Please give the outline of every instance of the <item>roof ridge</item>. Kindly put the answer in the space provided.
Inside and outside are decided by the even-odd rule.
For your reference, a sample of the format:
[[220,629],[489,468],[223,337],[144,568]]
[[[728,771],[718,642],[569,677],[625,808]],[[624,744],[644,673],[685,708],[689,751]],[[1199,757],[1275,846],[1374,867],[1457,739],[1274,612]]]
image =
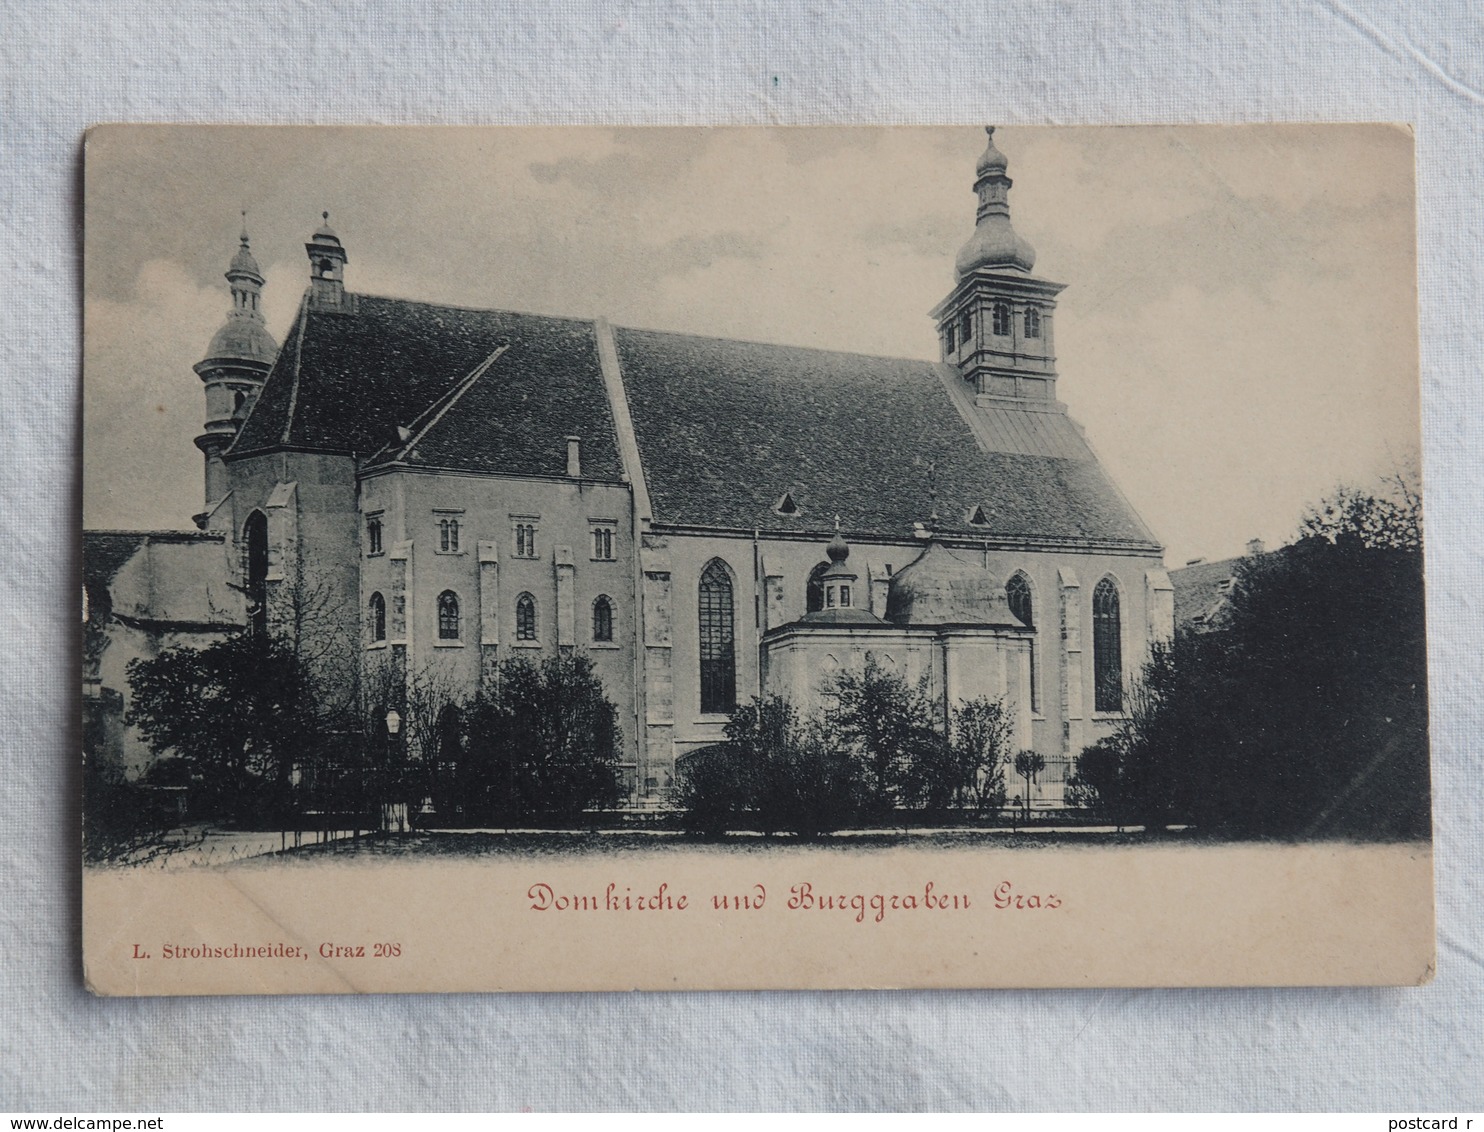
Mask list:
[[898,355],[867,353],[855,351],[734,337],[613,324],[613,330],[627,330],[640,333],[748,346],[761,346],[777,349],[873,360],[878,361],[898,362],[924,366],[936,366],[942,363],[925,358],[906,357]]
[[439,309],[484,314],[506,314],[564,322],[591,324],[601,319],[615,330],[630,330],[634,332],[734,344],[760,346],[789,350],[925,365],[940,364],[927,358],[856,351],[751,338],[743,338],[642,326],[635,326],[613,322],[603,315],[593,316],[558,314],[512,308],[439,302],[357,292],[354,297],[431,309]]
[[352,296],[358,299],[368,299],[379,302],[396,303],[417,307],[484,314],[502,314],[544,319],[552,321],[579,323],[589,323],[594,320],[590,317],[574,315],[558,315],[534,311],[511,308],[475,306],[463,304],[434,302],[388,295],[380,295],[361,292],[357,292]]
[[134,530],[113,528],[83,528],[83,537],[96,536],[143,538],[162,537],[178,538],[182,537],[206,540],[223,540],[226,532],[188,529],[155,528]]
[[285,416],[285,422],[280,441],[283,445],[289,443],[297,406],[302,356],[302,348],[308,320],[308,307],[309,293],[307,289],[301,300],[299,315],[296,321],[298,332],[296,336],[292,375],[288,405]]
[[501,339],[495,349],[473,371],[415,418],[407,428],[411,433],[418,421],[432,413],[431,417],[423,427],[402,444],[397,451],[400,456],[406,456],[439,422],[467,391],[493,366],[494,362],[510,348],[509,340]]

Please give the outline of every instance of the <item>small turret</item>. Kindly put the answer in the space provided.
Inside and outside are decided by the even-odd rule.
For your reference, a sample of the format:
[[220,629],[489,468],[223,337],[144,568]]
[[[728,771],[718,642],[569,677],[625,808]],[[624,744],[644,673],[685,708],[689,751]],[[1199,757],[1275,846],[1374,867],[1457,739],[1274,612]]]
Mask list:
[[850,549],[840,530],[840,521],[837,515],[835,522],[835,534],[825,548],[830,564],[819,578],[823,599],[822,608],[814,612],[806,613],[801,622],[814,624],[861,625],[883,625],[883,621],[855,603],[863,596],[857,583],[858,574],[848,563]]
[[194,441],[205,457],[205,503],[208,512],[227,492],[227,477],[222,455],[231,444],[255,402],[277,354],[277,345],[267,330],[261,308],[261,295],[265,280],[250,247],[244,212],[240,244],[225,274],[231,290],[232,306],[224,323],[212,337],[203,360],[193,367],[204,384],[206,403],[205,430]]
[[323,222],[305,246],[311,267],[310,288],[310,304],[314,309],[339,311],[348,309],[344,287],[344,269],[349,257],[338,236],[328,223],[328,210],[322,213]]

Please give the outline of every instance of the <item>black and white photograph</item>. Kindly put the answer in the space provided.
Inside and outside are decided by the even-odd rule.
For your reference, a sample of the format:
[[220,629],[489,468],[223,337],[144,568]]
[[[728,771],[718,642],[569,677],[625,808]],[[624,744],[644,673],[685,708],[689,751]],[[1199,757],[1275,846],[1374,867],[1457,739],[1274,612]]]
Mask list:
[[88,133],[85,164],[82,611],[84,949],[89,986],[100,994],[659,988],[1419,983],[1431,977],[1434,954],[1413,138],[1405,125],[1112,128],[415,128],[103,126]]

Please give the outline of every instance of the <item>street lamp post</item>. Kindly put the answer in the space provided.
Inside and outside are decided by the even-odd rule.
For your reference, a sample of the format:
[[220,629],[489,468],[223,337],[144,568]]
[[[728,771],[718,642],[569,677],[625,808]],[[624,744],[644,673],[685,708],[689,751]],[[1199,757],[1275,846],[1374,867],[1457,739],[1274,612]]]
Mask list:
[[387,773],[385,778],[384,791],[391,794],[391,798],[382,802],[382,825],[384,830],[389,831],[395,821],[399,833],[405,831],[405,816],[404,805],[396,796],[400,791],[396,789],[400,784],[400,762],[398,758],[398,738],[403,720],[400,714],[393,708],[388,711],[385,720],[387,732],[387,756],[386,761]]

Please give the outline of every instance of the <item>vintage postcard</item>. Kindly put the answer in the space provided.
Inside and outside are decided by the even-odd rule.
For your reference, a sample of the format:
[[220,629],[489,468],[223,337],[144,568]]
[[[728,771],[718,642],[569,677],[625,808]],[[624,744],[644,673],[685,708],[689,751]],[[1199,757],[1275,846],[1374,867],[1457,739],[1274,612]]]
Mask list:
[[1423,592],[1413,138],[1404,125],[1291,125],[1232,128],[428,129],[99,126],[86,138],[83,590],[84,960],[97,994],[1417,983],[1432,977],[1434,936]]

